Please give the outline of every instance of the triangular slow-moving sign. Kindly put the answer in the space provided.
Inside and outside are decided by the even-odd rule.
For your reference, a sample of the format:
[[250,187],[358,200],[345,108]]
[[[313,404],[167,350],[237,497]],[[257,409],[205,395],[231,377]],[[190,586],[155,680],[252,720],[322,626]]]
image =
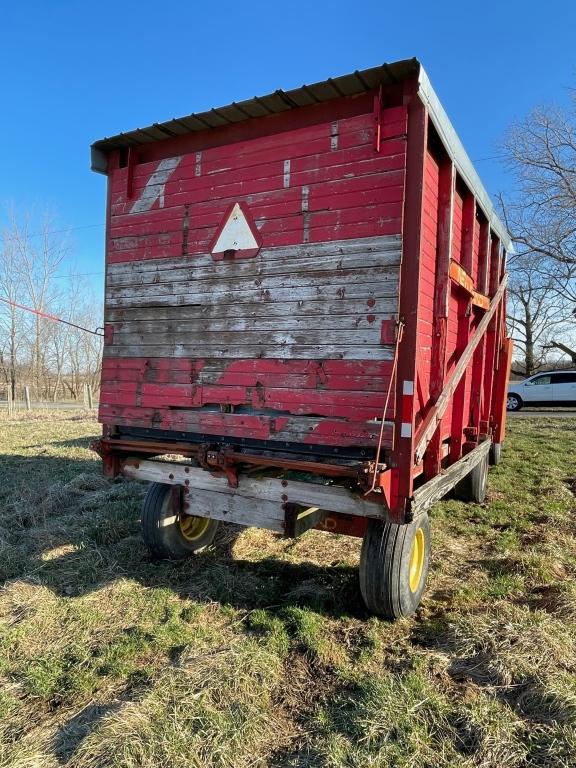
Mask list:
[[255,225],[246,206],[242,203],[237,202],[230,207],[223,219],[214,236],[210,250],[214,260],[221,260],[225,258],[248,258],[256,255],[261,247],[261,242]]

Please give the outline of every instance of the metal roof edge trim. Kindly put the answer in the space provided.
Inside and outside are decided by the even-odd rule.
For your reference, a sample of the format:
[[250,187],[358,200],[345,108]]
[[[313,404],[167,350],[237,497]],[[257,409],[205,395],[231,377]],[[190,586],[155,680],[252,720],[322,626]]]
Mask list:
[[498,216],[493,204],[458,135],[432,86],[424,67],[420,63],[419,84],[419,94],[440,137],[451,155],[457,169],[463,179],[475,195],[487,218],[492,228],[500,238],[508,253],[514,252],[510,235]]
[[[246,116],[237,121],[226,117],[223,122],[213,126],[206,122],[205,129],[259,118],[246,111],[247,107],[282,95],[288,98],[281,101],[285,109],[266,107],[270,115],[300,108],[299,104],[294,102],[295,106],[290,106],[286,103],[303,94],[310,98],[310,92],[317,103],[332,100],[336,95],[325,98],[316,95],[310,90],[330,86],[337,93],[336,83],[355,77],[362,86],[347,95],[357,95],[376,87],[374,76],[379,75],[383,82],[397,82],[413,74],[418,76],[419,95],[441,139],[450,153],[457,169],[464,181],[475,195],[481,208],[508,252],[514,252],[510,236],[497,214],[493,204],[460,139],[430,82],[427,73],[419,60],[414,57],[339,76],[286,91],[278,90],[270,94],[200,113],[195,113],[184,117],[99,140],[91,144],[91,170],[103,174],[107,174],[107,151],[113,148],[118,140],[122,140],[121,146],[137,145],[154,140],[145,132],[154,129],[161,129],[178,124],[188,129],[183,133],[195,132],[182,121],[194,119],[202,121],[204,117],[232,108],[238,110]],[[147,142],[139,142],[137,137],[147,136]]]
[[[383,64],[287,90],[278,89],[271,93],[212,109],[125,132],[95,141],[91,144],[93,170],[101,172],[103,154],[119,147],[134,146],[168,138],[151,136],[148,132],[168,129],[178,126],[177,135],[233,124],[247,120],[285,112],[305,106],[326,102],[338,97],[352,97],[371,91],[380,83],[391,83],[400,82],[411,75],[417,76],[420,64],[416,57]],[[253,114],[249,111],[255,107],[263,114]],[[201,124],[196,128],[190,126],[190,120]],[[216,124],[212,123],[215,114],[221,118]]]

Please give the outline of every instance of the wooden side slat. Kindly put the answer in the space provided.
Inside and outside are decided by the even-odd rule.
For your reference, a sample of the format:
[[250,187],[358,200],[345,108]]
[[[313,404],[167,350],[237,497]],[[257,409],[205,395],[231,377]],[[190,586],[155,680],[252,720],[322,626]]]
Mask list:
[[[337,315],[331,316],[288,316],[268,318],[263,319],[259,317],[257,321],[257,329],[259,333],[273,331],[287,333],[287,340],[293,331],[363,331],[374,330],[376,342],[381,333],[381,324],[384,319],[389,319],[391,314],[373,313],[368,311],[364,314]],[[120,333],[154,335],[160,331],[166,334],[193,334],[241,332],[250,332],[256,328],[254,316],[247,315],[243,317],[219,318],[176,319],[165,321],[135,319],[120,321],[114,324],[116,335]],[[359,332],[358,338],[359,342],[363,334]]]
[[[106,311],[106,323],[154,322],[160,323],[179,320],[183,322],[201,320],[210,321],[225,320],[232,323],[235,319],[244,320],[262,315],[262,302],[248,302],[226,303],[219,301],[211,303],[172,306],[168,304],[127,307],[109,307]],[[290,319],[297,322],[299,318],[316,318],[321,321],[341,316],[351,318],[365,318],[368,323],[370,314],[384,319],[397,311],[397,300],[395,296],[389,297],[377,296],[370,305],[355,298],[298,301],[266,302],[265,315],[268,321]],[[367,314],[361,315],[362,309]]]
[[[437,400],[443,389],[446,375],[447,341],[450,288],[449,274],[451,269],[451,261],[453,234],[454,202],[454,194],[456,178],[455,167],[450,158],[444,158],[439,169],[438,196],[437,244],[435,271],[434,306],[434,336],[432,344],[432,358],[430,382],[430,396],[433,402]],[[424,471],[427,478],[433,477],[440,471],[442,459],[442,420],[440,419],[424,457]]]
[[379,270],[386,267],[398,267],[400,260],[400,248],[395,238],[394,248],[384,251],[376,250],[369,252],[354,254],[343,254],[340,258],[334,253],[323,256],[314,254],[310,257],[299,256],[296,261],[283,257],[267,260],[265,255],[245,260],[241,259],[229,262],[223,261],[215,262],[210,255],[185,260],[189,263],[182,263],[182,258],[169,269],[139,271],[137,266],[127,270],[117,270],[113,264],[108,271],[108,287],[138,286],[170,284],[184,282],[192,280],[196,283],[214,279],[223,280],[243,278],[259,278],[298,273],[312,275],[329,271],[345,275],[354,270]]
[[[298,264],[301,259],[320,259],[327,256],[332,257],[339,255],[350,257],[358,255],[368,255],[376,251],[382,254],[388,254],[391,250],[398,258],[403,240],[400,235],[368,237],[356,240],[348,240],[334,239],[326,242],[312,243],[307,244],[301,243],[273,248],[263,247],[256,258],[260,262],[271,263],[277,260],[284,262],[288,261],[292,263],[295,258]],[[138,273],[138,275],[151,271],[173,270],[183,267],[203,266],[213,262],[211,255],[207,252],[200,254],[179,256],[173,259],[143,260],[136,262],[120,262],[109,266],[110,274]]]
[[[194,409],[149,408],[111,405],[100,403],[99,419],[104,422],[124,426],[154,428],[176,431],[265,440],[346,447],[351,446],[374,446],[377,442],[380,423],[341,418],[326,418],[309,416],[273,415],[260,412],[234,414]],[[384,445],[389,445],[391,438],[391,423],[385,422]]]
[[186,496],[193,496],[196,489],[243,499],[247,505],[253,499],[265,500],[277,504],[281,511],[283,502],[309,506],[314,506],[331,512],[383,519],[385,515],[383,505],[363,498],[340,486],[273,478],[257,479],[241,477],[237,488],[230,488],[225,476],[215,476],[204,470],[186,465],[152,460],[128,459],[123,462],[123,474],[129,478],[148,480],[176,485],[184,484],[185,480],[189,481],[190,494]]
[[123,357],[128,354],[142,357],[147,356],[153,357],[184,358],[203,356],[232,360],[257,357],[265,359],[280,359],[284,360],[297,359],[307,360],[311,359],[324,360],[336,359],[347,360],[392,360],[394,350],[389,346],[363,344],[363,345],[328,344],[308,345],[301,344],[287,345],[280,344],[272,345],[251,344],[208,346],[201,347],[193,341],[186,344],[131,344],[128,348],[124,345],[112,344],[106,347],[104,351],[105,357]]

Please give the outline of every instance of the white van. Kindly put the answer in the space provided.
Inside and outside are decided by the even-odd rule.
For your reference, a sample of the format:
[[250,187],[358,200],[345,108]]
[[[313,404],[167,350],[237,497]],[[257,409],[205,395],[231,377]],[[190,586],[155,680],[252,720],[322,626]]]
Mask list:
[[563,371],[553,371],[536,374],[520,382],[510,382],[508,389],[507,404],[507,411],[519,411],[524,405],[539,406],[576,406],[576,370],[565,370]]

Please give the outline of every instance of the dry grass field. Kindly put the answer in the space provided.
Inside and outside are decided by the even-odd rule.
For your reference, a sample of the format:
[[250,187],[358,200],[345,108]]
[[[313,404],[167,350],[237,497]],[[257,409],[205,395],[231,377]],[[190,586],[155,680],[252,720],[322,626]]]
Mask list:
[[0,768],[157,768],[333,767],[337,768],[576,766],[576,420],[523,419],[512,423],[501,466],[491,469],[488,502],[480,507],[447,500],[433,509],[433,562],[426,596],[417,616],[392,624],[366,615],[356,586],[360,541],[313,531],[292,542],[261,531],[223,527],[214,546],[193,559],[178,565],[152,562],[140,539],[138,518],[143,487],[134,483],[104,481],[88,444],[99,428],[87,415],[63,413],[0,421],[0,659]]

